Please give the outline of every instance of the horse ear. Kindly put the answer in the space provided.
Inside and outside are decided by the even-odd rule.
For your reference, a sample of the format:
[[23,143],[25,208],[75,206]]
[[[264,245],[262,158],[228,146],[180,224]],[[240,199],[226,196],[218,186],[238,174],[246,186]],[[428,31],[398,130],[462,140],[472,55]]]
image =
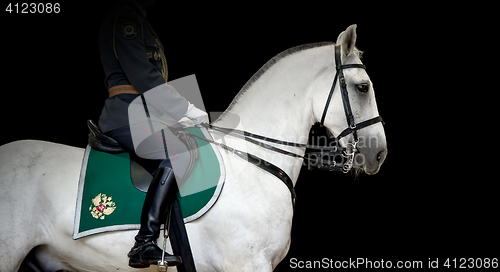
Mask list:
[[356,30],[357,24],[352,24],[354,25],[349,26],[346,30],[339,34],[336,44],[340,44],[342,49],[343,54],[347,56],[348,55],[352,52],[355,47],[356,39]]

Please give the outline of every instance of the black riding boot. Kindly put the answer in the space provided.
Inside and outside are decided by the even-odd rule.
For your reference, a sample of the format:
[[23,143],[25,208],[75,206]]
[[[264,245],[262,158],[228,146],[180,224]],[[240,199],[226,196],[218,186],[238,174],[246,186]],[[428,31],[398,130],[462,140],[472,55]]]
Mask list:
[[[160,167],[154,174],[153,179],[148,189],[141,216],[141,226],[139,231],[135,238],[136,241],[134,246],[128,254],[129,258],[129,266],[136,268],[147,268],[152,264],[156,265],[162,258],[162,249],[155,244],[159,236],[161,223],[164,222],[164,215],[169,208],[175,194],[176,183],[174,174],[172,169],[168,167]],[[169,266],[175,266],[182,263],[182,259],[178,256],[172,255],[165,253],[165,261],[167,261]]]

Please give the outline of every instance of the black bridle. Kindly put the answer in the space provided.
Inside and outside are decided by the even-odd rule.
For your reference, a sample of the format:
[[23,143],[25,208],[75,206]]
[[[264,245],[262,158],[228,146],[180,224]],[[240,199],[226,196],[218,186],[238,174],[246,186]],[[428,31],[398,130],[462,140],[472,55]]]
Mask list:
[[341,58],[341,50],[340,45],[335,45],[335,54],[336,72],[332,86],[328,97],[326,103],[322,116],[320,124],[323,126],[324,122],[336,84],[338,78],[339,80],[340,89],[345,113],[347,121],[348,127],[337,136],[336,139],[338,141],[342,138],[352,133],[354,138],[354,142],[358,142],[357,130],[361,129],[379,122],[383,122],[381,116],[375,117],[357,124],[355,123],[350,104],[347,89],[347,85],[345,81],[345,77],[343,71],[344,69],[355,68],[360,68],[366,70],[366,66],[362,64],[350,64],[342,65]]
[[[356,146],[359,141],[357,131],[361,129],[380,122],[384,123],[380,115],[356,124],[352,112],[349,99],[345,77],[343,71],[345,69],[355,68],[366,69],[366,66],[362,64],[350,64],[342,65],[341,56],[341,45],[335,45],[335,54],[336,72],[333,83],[328,96],[322,116],[320,124],[323,126],[334,91],[338,80],[348,127],[341,132],[335,139],[338,144],[340,139],[350,134],[353,134],[354,143],[347,143],[346,150],[342,151],[342,156],[348,160],[341,166],[342,172],[347,173],[352,167],[355,153],[358,152]],[[325,161],[323,159],[319,169],[327,169],[332,171],[337,170],[338,167],[336,162],[332,160]],[[336,153],[322,151],[320,152],[315,152],[309,153],[309,157],[312,155],[316,155],[320,154],[320,157],[327,155],[335,157]]]

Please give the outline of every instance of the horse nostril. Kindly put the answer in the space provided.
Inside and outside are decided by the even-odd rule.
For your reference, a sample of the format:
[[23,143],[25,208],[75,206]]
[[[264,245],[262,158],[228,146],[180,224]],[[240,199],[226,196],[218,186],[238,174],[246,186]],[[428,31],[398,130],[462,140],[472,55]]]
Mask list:
[[377,157],[377,161],[380,161],[381,160],[383,151],[382,151],[378,153]]

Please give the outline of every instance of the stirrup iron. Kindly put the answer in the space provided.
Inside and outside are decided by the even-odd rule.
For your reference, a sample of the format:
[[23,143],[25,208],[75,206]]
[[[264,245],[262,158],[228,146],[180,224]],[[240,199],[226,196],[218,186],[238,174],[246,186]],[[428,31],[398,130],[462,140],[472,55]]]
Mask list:
[[168,262],[165,261],[165,257],[167,242],[167,240],[169,236],[170,226],[170,222],[171,218],[172,208],[170,208],[167,212],[166,220],[164,228],[164,237],[162,251],[162,260],[158,262],[157,267],[157,271],[162,272],[166,272],[168,268]]

